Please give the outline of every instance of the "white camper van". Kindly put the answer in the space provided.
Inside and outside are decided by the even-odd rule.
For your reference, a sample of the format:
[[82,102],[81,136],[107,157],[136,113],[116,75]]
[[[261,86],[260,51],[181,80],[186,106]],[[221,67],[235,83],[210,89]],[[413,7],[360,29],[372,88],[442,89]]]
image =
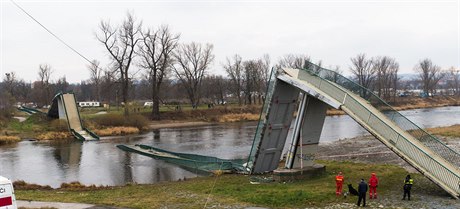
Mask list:
[[0,209],[17,209],[16,200],[15,198],[13,186],[11,181],[8,179],[1,176],[0,177]]

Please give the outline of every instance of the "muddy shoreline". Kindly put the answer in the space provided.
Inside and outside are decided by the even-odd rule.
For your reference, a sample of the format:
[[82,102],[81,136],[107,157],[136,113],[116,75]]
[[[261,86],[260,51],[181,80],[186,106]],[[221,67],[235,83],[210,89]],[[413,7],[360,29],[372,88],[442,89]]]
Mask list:
[[[337,141],[331,142],[320,143],[318,149],[316,159],[323,160],[346,161],[350,161],[364,163],[370,163],[391,164],[401,166],[409,172],[417,172],[413,167],[403,160],[382,143],[374,137],[369,135],[346,139],[342,139]],[[460,151],[460,138],[446,137],[438,136],[436,137],[445,143],[454,150]]]

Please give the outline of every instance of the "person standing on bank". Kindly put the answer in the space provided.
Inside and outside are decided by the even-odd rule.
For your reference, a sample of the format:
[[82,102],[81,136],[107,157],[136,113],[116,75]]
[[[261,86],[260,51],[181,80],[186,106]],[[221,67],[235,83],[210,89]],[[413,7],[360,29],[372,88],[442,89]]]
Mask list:
[[404,201],[407,193],[408,199],[409,201],[410,199],[410,193],[413,183],[413,179],[409,176],[411,175],[407,175],[405,179],[403,189],[404,189],[404,193],[402,201],[403,199]]
[[337,174],[335,178],[336,184],[336,196],[340,196],[342,194],[342,190],[344,179],[344,177],[341,171],[340,173],[339,171],[338,176]]
[[367,206],[366,205],[366,196],[368,188],[368,184],[363,180],[365,179],[361,179],[361,181],[358,186],[358,201],[357,205],[360,206],[361,202],[362,200],[363,202],[363,207]]
[[378,178],[377,178],[375,173],[371,173],[371,178],[369,180],[369,191],[370,199],[374,199],[373,198],[377,199],[377,189],[376,191],[378,184]]

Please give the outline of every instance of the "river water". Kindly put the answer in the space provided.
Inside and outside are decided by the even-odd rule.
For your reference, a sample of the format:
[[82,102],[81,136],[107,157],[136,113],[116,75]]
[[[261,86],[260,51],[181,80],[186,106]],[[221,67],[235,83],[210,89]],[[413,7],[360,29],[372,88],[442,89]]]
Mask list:
[[[116,144],[146,144],[173,151],[192,153],[219,157],[229,159],[240,159],[248,157],[256,127],[256,122],[222,124],[185,128],[168,128],[152,131],[142,135],[123,137],[104,137],[98,142],[80,142],[75,140],[52,142],[23,141],[17,144],[0,146],[0,175],[15,180],[23,180],[27,182],[58,187],[64,182],[78,181],[84,184],[109,185],[123,185],[130,182],[143,183],[153,183],[163,181],[174,181],[185,178],[190,178],[202,175],[167,163],[137,154],[125,152],[115,148]],[[423,128],[460,124],[460,107],[441,107],[443,108],[423,109],[401,111],[402,114]],[[367,134],[368,133],[346,114],[341,116],[330,116],[326,118],[320,142],[332,142],[339,139],[350,138]]]

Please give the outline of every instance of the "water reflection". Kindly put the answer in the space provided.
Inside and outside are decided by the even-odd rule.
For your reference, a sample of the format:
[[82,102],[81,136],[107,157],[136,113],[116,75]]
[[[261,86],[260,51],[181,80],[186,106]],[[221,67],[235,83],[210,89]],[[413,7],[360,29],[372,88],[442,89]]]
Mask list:
[[[24,180],[28,182],[57,187],[64,182],[79,181],[84,184],[109,185],[122,185],[130,182],[145,183],[152,183],[162,181],[175,181],[179,179],[194,177],[204,174],[195,171],[186,169],[141,155],[125,152],[115,148],[116,144],[134,144],[141,143],[173,151],[206,155],[229,159],[245,159],[249,153],[256,127],[256,122],[245,123],[223,124],[197,127],[162,129],[152,131],[142,135],[126,137],[104,137],[100,141],[83,143],[73,140],[68,141],[48,142],[23,141],[16,144],[0,146],[0,174],[14,180]],[[460,124],[460,107],[447,107],[443,108],[402,111],[405,116],[424,127],[442,126],[456,124]],[[334,116],[326,118],[321,137],[321,142],[329,142],[344,138],[351,138],[368,133],[349,117],[345,116]]]

